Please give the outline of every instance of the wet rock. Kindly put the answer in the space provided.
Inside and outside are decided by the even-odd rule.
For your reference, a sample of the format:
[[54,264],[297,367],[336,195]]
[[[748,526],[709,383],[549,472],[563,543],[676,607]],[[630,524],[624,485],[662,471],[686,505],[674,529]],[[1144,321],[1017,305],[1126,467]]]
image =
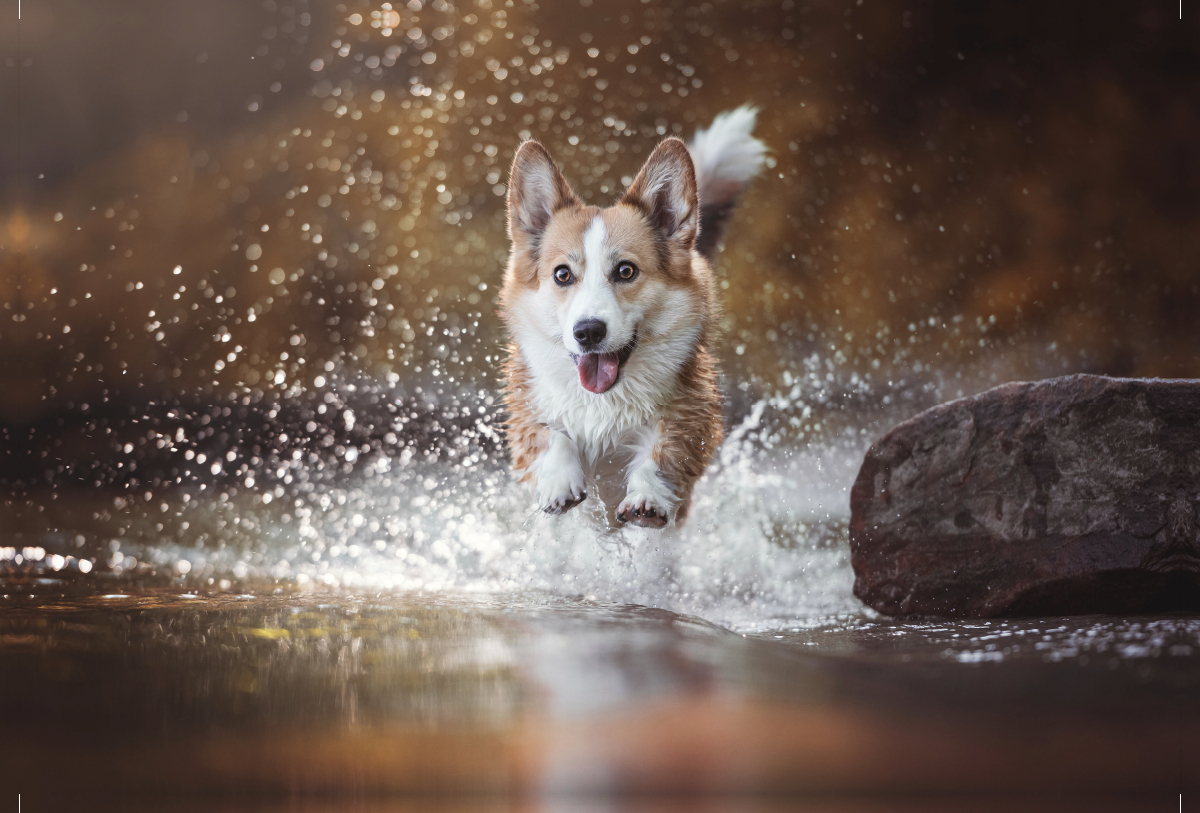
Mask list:
[[1034,383],[1014,383],[931,409],[896,427],[870,449],[851,493],[850,541],[857,597],[885,614],[966,617],[1200,610],[1200,381],[1115,379],[1081,375]]

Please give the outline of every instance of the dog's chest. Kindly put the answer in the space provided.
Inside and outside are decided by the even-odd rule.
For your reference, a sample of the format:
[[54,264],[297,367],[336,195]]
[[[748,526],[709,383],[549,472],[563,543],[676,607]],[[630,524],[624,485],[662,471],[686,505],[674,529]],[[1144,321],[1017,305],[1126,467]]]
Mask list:
[[632,398],[622,389],[624,382],[608,393],[601,395],[586,392],[574,380],[564,387],[553,381],[544,381],[534,386],[532,403],[540,421],[555,430],[563,432],[576,441],[585,456],[594,459],[609,451],[640,443],[644,433],[658,423],[662,406],[656,398]]

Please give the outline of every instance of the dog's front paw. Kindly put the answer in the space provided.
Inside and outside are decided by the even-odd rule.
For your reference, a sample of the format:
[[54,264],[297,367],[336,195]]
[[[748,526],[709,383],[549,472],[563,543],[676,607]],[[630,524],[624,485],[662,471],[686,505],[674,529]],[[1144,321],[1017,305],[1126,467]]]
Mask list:
[[582,502],[586,499],[586,492],[582,490],[575,492],[565,492],[557,496],[542,501],[541,508],[545,513],[555,515],[564,513]]
[[583,471],[576,465],[567,465],[560,466],[544,466],[539,474],[537,493],[539,507],[548,514],[562,514],[582,502],[587,497]]
[[671,514],[671,507],[651,496],[635,494],[628,494],[617,509],[617,519],[621,522],[649,528],[662,528],[668,524]]
[[539,507],[548,514],[561,514],[577,505],[586,498],[585,477],[575,445],[562,433],[553,433],[549,447],[539,459],[536,474],[536,495]]

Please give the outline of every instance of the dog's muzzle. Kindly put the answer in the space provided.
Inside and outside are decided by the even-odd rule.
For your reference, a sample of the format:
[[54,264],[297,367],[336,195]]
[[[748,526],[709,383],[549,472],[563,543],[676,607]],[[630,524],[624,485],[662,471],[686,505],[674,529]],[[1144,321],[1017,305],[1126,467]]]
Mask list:
[[622,366],[627,362],[638,343],[638,335],[636,329],[631,341],[619,350],[611,352],[591,352],[579,355],[571,354],[572,360],[576,363],[581,385],[587,391],[598,394],[608,391],[618,382]]

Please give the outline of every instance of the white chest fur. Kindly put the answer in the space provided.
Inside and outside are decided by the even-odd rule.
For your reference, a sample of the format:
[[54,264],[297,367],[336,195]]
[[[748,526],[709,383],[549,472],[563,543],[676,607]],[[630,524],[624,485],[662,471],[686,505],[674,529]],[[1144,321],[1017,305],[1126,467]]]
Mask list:
[[552,429],[563,432],[575,441],[585,459],[595,461],[598,457],[630,445],[640,443],[644,433],[657,425],[663,405],[669,402],[674,390],[674,375],[667,380],[645,380],[648,376],[642,365],[632,358],[622,371],[621,380],[608,392],[597,394],[586,391],[579,383],[576,369],[567,357],[562,364],[530,365],[533,391],[531,403],[540,420]]

